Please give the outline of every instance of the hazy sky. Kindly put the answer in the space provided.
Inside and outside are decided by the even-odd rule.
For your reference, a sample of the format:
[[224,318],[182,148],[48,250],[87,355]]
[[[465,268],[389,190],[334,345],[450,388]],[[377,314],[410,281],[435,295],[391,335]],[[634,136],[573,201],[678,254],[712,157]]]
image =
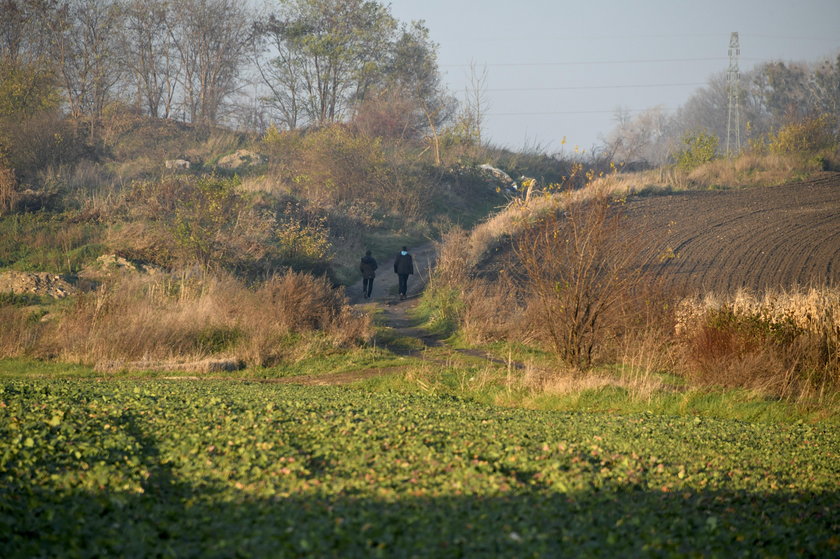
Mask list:
[[392,14],[401,21],[424,20],[439,48],[439,64],[448,88],[462,100],[472,64],[486,72],[487,116],[483,131],[493,144],[511,148],[540,147],[551,152],[560,150],[560,138],[567,137],[566,151],[578,145],[587,151],[612,129],[617,107],[638,111],[660,105],[670,110],[680,106],[713,75],[727,70],[730,33],[739,32],[741,49],[740,66],[742,71],[768,60],[813,62],[840,54],[840,0],[403,0],[390,0]]

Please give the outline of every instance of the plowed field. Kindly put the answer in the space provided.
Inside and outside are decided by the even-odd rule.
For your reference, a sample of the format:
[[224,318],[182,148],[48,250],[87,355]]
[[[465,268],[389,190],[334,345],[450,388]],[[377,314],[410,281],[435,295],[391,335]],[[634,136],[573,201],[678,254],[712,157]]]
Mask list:
[[622,228],[631,238],[640,255],[666,284],[681,290],[724,293],[743,288],[755,290],[829,284],[840,285],[840,173],[828,173],[809,181],[781,186],[725,191],[696,191],[634,199],[628,202]]

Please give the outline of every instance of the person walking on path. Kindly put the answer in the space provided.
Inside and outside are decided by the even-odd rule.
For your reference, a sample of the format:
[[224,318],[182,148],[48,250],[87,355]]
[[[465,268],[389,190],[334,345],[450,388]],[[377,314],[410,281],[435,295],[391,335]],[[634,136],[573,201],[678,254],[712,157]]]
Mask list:
[[363,278],[363,295],[365,299],[369,299],[372,293],[373,281],[375,277],[375,270],[377,269],[378,265],[376,261],[372,256],[371,250],[367,250],[365,254],[361,259],[360,268]]
[[403,246],[401,251],[397,256],[394,262],[394,272],[398,275],[399,281],[399,293],[401,301],[407,299],[407,288],[408,276],[414,274],[414,269],[412,256],[407,252],[407,247]]

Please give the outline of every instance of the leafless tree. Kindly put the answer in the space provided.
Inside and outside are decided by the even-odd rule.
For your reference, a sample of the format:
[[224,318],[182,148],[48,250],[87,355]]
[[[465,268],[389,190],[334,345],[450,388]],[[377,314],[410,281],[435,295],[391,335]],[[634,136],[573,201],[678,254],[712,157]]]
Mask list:
[[211,125],[217,122],[225,100],[238,89],[241,70],[249,60],[253,35],[253,25],[249,20],[246,5],[235,0],[183,0],[174,4],[171,19],[168,23],[169,36],[178,53],[181,72],[179,76],[185,108],[191,122],[203,126]]
[[272,21],[266,26],[261,27],[261,37],[276,56],[264,63],[259,55],[255,59],[257,68],[263,82],[270,93],[263,98],[265,102],[277,114],[280,123],[290,130],[296,129],[304,116],[304,78],[297,70],[303,63],[303,54],[297,49],[287,48],[284,36],[275,29],[276,21]]
[[634,116],[629,111],[618,109],[615,117],[616,125],[604,141],[605,155],[610,161],[619,162],[644,162],[656,165],[666,162],[668,154],[667,143],[664,142],[668,124],[668,117],[661,105],[642,112]]
[[833,62],[828,59],[819,64],[814,70],[808,82],[808,87],[816,113],[833,115],[836,125],[834,130],[840,134],[840,53]]
[[51,38],[49,31],[50,27],[50,22],[60,18],[66,9],[63,3],[58,0],[0,0],[0,57],[16,62],[32,63],[38,61],[43,61],[49,57]]
[[489,102],[487,98],[487,84],[488,74],[486,66],[479,67],[474,60],[470,62],[468,79],[465,91],[464,115],[465,125],[469,136],[480,148],[482,144],[482,136],[484,120],[489,109]]
[[131,73],[132,86],[138,104],[143,106],[149,116],[167,118],[171,115],[176,94],[179,65],[176,49],[171,36],[167,31],[170,5],[163,0],[127,0],[123,10],[122,55],[125,66]]
[[620,308],[640,285],[641,273],[633,264],[635,253],[621,234],[620,225],[621,209],[604,195],[589,200],[567,203],[565,213],[549,215],[524,233],[515,244],[515,252],[522,269],[523,291],[532,297],[531,307],[536,314],[534,329],[539,336],[547,339],[557,356],[571,366],[586,368],[592,364],[597,349],[604,339]]
[[117,34],[114,30],[120,22],[118,6],[113,0],[69,0],[65,16],[51,21],[50,28],[53,39],[53,54],[58,65],[62,85],[66,95],[71,115],[75,119],[89,117],[93,133],[96,121],[109,101],[115,85],[122,79],[124,72],[119,62]]

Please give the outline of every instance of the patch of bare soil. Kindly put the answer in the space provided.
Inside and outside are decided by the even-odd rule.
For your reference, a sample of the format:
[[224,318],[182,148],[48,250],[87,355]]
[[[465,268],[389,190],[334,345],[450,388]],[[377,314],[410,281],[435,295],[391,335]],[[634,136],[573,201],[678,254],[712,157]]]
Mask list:
[[0,274],[0,293],[13,293],[18,295],[27,294],[57,298],[63,298],[76,292],[76,288],[59,275],[49,273],[6,271]]

